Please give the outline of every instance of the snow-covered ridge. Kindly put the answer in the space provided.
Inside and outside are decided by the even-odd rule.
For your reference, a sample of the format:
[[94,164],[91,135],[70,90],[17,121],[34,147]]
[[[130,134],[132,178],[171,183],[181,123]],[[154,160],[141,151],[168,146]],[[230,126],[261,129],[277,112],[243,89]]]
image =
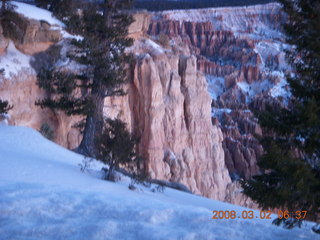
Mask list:
[[282,4],[276,3],[268,3],[270,4],[253,5],[249,6],[233,7],[222,7],[214,8],[194,9],[172,10],[163,11],[161,14],[164,15],[169,15],[171,19],[182,21],[202,22],[206,22],[208,21],[212,22],[217,16],[222,15],[226,18],[225,19],[237,17],[240,18],[244,15],[251,15],[259,13],[262,14],[267,14],[273,11],[279,10]]
[[160,15],[156,15],[155,18],[163,17],[167,19],[179,21],[200,22],[211,22],[216,30],[229,30],[235,33],[254,33],[254,36],[259,35],[259,36],[263,35],[273,37],[280,37],[282,36],[277,30],[279,22],[271,20],[268,16],[280,13],[281,9],[281,4],[277,3],[269,3],[269,4],[240,7],[232,7],[210,8],[202,9],[180,10],[163,11]]

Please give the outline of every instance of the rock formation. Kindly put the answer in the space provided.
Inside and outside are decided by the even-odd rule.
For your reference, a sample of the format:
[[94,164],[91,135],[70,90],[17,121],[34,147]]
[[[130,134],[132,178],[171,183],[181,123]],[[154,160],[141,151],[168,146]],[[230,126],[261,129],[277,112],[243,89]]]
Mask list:
[[[222,132],[217,126],[213,126],[211,122],[211,99],[207,90],[207,83],[205,77],[197,69],[196,58],[192,55],[178,54],[165,49],[148,39],[139,39],[130,50],[136,54],[136,62],[133,69],[132,81],[128,86],[127,90],[128,94],[120,99],[114,98],[106,99],[106,115],[115,117],[119,116],[127,122],[131,128],[141,136],[140,152],[148,159],[147,166],[152,178],[168,180],[185,184],[195,193],[217,199],[224,200],[226,187],[230,180],[224,161],[222,145]],[[125,111],[118,112],[114,109],[120,109]]]

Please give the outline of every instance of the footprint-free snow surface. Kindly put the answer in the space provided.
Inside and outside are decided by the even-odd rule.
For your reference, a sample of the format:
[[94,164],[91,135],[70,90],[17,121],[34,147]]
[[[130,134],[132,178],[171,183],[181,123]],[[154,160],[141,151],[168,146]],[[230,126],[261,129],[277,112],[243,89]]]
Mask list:
[[30,240],[43,239],[80,240],[111,239],[120,240],[131,239],[146,240],[161,239],[168,240],[172,239],[217,240],[255,239],[259,240],[266,239],[274,240],[291,239],[307,239],[312,240],[319,239],[319,236],[311,232],[309,224],[299,229],[288,230],[271,225],[271,220],[252,219],[216,220],[211,219],[213,210],[235,210],[239,213],[247,209],[166,188],[163,192],[156,191],[152,193],[151,188],[137,186],[136,192],[128,189],[129,180],[125,178],[117,184],[101,180],[100,170],[103,165],[93,161],[88,170],[82,173],[79,166],[82,162],[83,157],[65,149],[44,138],[36,131],[28,128],[18,127],[0,126],[0,240]]

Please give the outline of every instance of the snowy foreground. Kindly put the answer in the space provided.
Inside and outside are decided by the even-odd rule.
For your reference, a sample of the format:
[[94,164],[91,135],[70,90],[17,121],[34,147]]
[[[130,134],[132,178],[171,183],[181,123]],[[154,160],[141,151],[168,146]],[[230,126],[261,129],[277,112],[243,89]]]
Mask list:
[[101,180],[100,175],[101,164],[97,162],[91,164],[89,172],[81,173],[79,165],[82,161],[83,157],[65,149],[44,138],[37,131],[23,127],[0,126],[0,240],[59,239],[68,240],[73,239],[77,240],[114,239],[120,240],[129,239],[149,240],[158,239],[193,239],[197,240],[206,239],[215,240],[232,239],[319,239],[319,236],[311,232],[310,226],[305,226],[301,229],[288,230],[271,225],[271,220],[256,219],[252,220],[237,219],[233,220],[211,220],[213,210],[234,210],[241,212],[243,208],[166,188],[163,192],[153,192],[149,189],[139,186],[135,192],[128,189],[129,179],[124,179],[117,183],[113,183]]

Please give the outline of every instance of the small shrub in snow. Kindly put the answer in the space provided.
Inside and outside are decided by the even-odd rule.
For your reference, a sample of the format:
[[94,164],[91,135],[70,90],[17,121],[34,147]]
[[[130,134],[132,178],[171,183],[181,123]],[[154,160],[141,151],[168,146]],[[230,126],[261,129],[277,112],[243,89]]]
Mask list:
[[320,234],[320,223],[318,223],[318,224],[312,227],[313,232],[318,233],[316,234]]
[[135,191],[137,189],[135,185],[131,182],[128,187],[130,190]]
[[106,180],[113,181],[114,170],[119,170],[120,166],[129,170],[129,174],[133,174],[138,171],[139,166],[138,166],[141,159],[136,152],[136,145],[139,139],[135,135],[130,133],[127,129],[125,123],[118,119],[106,119],[103,130],[100,136],[98,136],[96,143],[96,148],[98,151],[97,158],[103,162],[110,165],[106,175]]
[[163,193],[165,189],[165,186],[163,185],[158,185],[150,190],[153,192],[159,192]]
[[84,158],[82,161],[83,162],[79,164],[80,170],[82,172],[83,172],[87,171],[90,167],[92,160],[91,158],[85,157]]
[[121,176],[118,172],[114,171],[110,172],[109,171],[110,168],[102,168],[103,175],[103,179],[106,180],[110,181],[115,182],[121,181]]

